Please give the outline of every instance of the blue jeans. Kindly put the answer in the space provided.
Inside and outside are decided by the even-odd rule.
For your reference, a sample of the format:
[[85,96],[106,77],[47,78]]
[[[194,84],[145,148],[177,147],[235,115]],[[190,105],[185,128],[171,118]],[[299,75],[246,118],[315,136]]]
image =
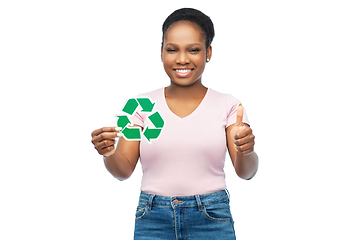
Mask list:
[[136,213],[135,225],[134,240],[179,240],[183,239],[190,240],[217,240],[232,240],[236,239],[235,235],[234,226],[229,204],[229,198],[227,190],[221,191],[209,194],[181,197],[168,197],[152,194],[148,194],[141,192]]

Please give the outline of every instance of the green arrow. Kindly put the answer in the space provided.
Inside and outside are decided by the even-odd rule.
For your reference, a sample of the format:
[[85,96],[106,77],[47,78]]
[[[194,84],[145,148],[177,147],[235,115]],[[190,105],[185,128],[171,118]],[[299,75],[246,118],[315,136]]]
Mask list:
[[150,143],[150,139],[154,139],[158,138],[159,134],[160,136],[161,129],[150,129],[147,127],[143,134],[144,134],[144,135]]
[[133,114],[136,109],[138,105],[138,101],[137,103],[136,99],[129,99],[124,107],[122,111],[131,115]]
[[156,128],[162,128],[164,125],[164,121],[160,115],[159,112],[155,112],[155,113],[151,115],[148,117],[152,123],[153,123]]
[[155,104],[156,103],[152,103],[148,98],[137,98],[137,100],[141,106],[142,108],[142,112],[151,112]]
[[131,140],[140,140],[141,138],[140,133],[140,129],[138,128],[128,128],[126,127],[122,132],[125,138]]
[[131,123],[127,116],[123,115],[125,116],[118,116],[118,118],[119,118],[117,122],[117,126],[123,128],[129,123]]

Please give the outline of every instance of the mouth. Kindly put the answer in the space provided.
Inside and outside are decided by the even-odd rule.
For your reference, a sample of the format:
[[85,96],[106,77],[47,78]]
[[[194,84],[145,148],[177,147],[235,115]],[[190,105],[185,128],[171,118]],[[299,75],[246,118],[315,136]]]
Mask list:
[[176,68],[178,69],[174,69],[174,71],[178,77],[187,77],[191,74],[194,69],[192,68]]

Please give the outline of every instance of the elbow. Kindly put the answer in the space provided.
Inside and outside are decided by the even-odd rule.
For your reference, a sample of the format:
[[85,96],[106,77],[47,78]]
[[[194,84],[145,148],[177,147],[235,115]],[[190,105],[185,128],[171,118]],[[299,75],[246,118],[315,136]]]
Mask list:
[[124,181],[131,177],[132,174],[130,173],[131,174],[118,175],[112,174],[114,178],[115,178],[120,181]]
[[108,170],[114,178],[115,178],[120,181],[122,181],[126,180],[131,177],[132,173],[132,170],[131,172],[129,171],[116,171],[112,170],[112,171],[108,169]]
[[109,158],[104,158],[104,162],[105,166],[109,173],[111,173],[112,176],[120,181],[123,181],[131,177],[132,174],[134,170],[128,163],[128,160],[125,161],[120,159],[121,158],[111,158],[107,157]]
[[256,174],[258,170],[258,167],[259,163],[257,154],[254,152],[253,154],[249,155],[244,159],[243,157],[240,163],[242,164],[236,164],[235,169],[237,175],[241,178],[245,180],[251,180]]
[[254,173],[248,174],[238,175],[239,177],[245,180],[249,180],[253,179],[257,172],[257,168]]
[[245,180],[251,180],[256,174],[257,170],[254,172],[248,172],[240,171],[236,171],[237,176],[242,179]]

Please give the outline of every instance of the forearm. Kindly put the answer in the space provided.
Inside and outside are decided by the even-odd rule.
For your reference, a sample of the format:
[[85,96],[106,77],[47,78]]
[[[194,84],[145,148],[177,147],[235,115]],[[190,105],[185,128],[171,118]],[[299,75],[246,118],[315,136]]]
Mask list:
[[123,154],[118,151],[115,151],[114,154],[110,155],[111,156],[104,157],[104,163],[108,171],[116,178],[120,180],[125,180],[130,177],[134,170],[134,168],[130,163],[129,159]]
[[248,180],[255,176],[256,173],[258,169],[258,158],[257,154],[253,151],[253,152],[247,155],[243,155],[240,151],[237,151],[234,163],[235,170],[238,176],[244,179]]

